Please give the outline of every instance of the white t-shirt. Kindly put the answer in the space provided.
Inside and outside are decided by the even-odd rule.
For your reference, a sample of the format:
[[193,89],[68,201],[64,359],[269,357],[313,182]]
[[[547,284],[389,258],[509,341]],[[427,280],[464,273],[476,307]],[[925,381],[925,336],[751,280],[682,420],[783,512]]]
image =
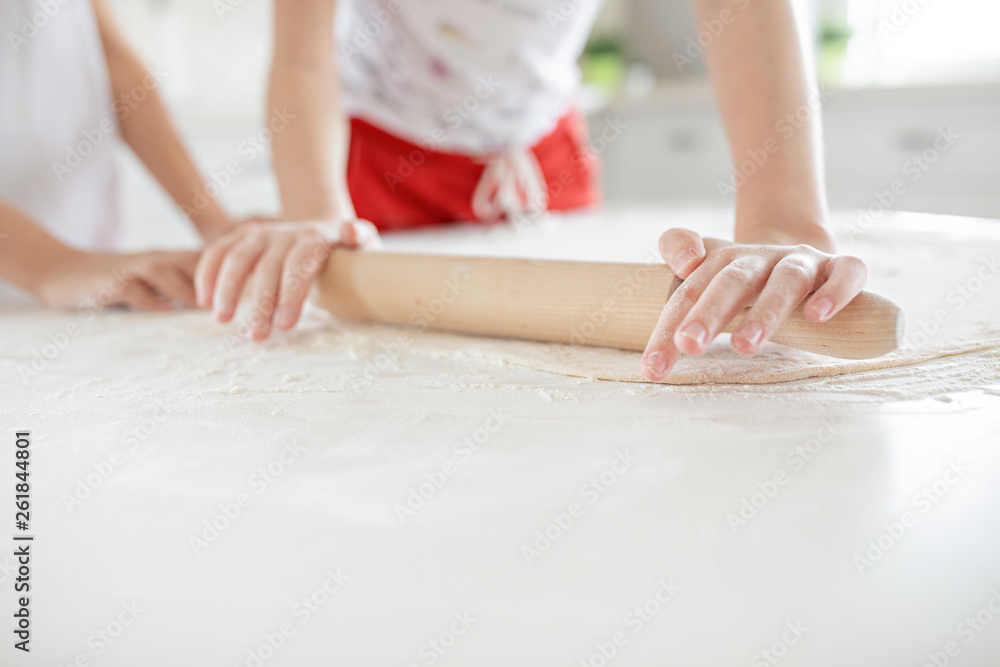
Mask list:
[[337,44],[346,112],[366,119],[396,135],[435,150],[476,155],[493,154],[529,147],[550,132],[575,102],[580,82],[578,61],[602,0],[342,0],[337,19]]
[[120,229],[118,192],[114,148],[120,138],[106,63],[91,0],[0,0],[0,198],[26,213],[62,241],[84,249],[113,248]]

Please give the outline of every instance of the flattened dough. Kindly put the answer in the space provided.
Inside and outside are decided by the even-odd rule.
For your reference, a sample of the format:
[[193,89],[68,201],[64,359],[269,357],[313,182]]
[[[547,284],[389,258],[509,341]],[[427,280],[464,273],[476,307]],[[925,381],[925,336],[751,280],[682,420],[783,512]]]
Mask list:
[[[872,360],[839,360],[770,344],[759,354],[748,358],[729,349],[727,336],[721,337],[703,356],[682,358],[664,384],[768,384],[815,378],[855,375],[873,371],[918,365],[935,359],[967,355],[970,382],[997,375],[997,352],[1000,348],[1000,277],[995,266],[1000,252],[1000,226],[995,221],[931,218],[955,223],[950,228],[929,227],[924,216],[903,213],[868,229],[857,229],[850,218],[839,218],[839,246],[843,252],[860,255],[869,264],[869,288],[900,303],[906,316],[906,345],[892,354]],[[426,332],[416,337],[412,346],[414,353],[449,358],[486,358],[496,362],[578,377],[630,382],[649,382],[639,374],[639,352],[556,344],[490,339]],[[629,224],[630,233],[643,224]]]
[[[954,341],[923,350],[905,350],[872,360],[840,360],[823,357],[777,345],[770,345],[760,354],[750,357],[737,354],[728,345],[728,337],[715,343],[705,354],[695,357],[683,357],[669,376],[660,383],[675,385],[710,384],[769,384],[811,378],[836,376],[915,365],[935,359],[1000,349],[1000,331],[984,331],[982,338],[966,341]],[[500,363],[578,377],[627,382],[650,382],[638,372],[641,353],[603,348],[591,348],[554,344],[511,341],[486,342],[450,341],[424,339],[420,345],[431,345],[432,353],[444,354],[451,347],[454,354],[485,357]],[[996,368],[996,361],[990,361],[990,366]]]

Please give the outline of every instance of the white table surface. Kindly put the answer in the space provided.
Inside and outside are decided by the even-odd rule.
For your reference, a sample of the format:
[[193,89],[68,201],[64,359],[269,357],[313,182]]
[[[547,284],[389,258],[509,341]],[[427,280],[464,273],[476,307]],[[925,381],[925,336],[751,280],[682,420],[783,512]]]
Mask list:
[[[948,664],[981,667],[1000,663],[1000,382],[912,400],[837,392],[698,390],[592,381],[471,360],[404,357],[361,390],[351,385],[368,360],[327,345],[336,336],[316,323],[257,347],[224,345],[224,330],[199,312],[155,316],[102,312],[37,376],[23,381],[17,369],[75,314],[50,313],[8,301],[0,311],[0,368],[3,374],[2,497],[13,496],[13,431],[30,428],[33,443],[34,649],[30,657],[13,653],[7,631],[0,652],[2,665],[200,666],[581,665],[924,665],[933,653],[952,649]],[[605,243],[569,247],[545,230],[512,235],[458,230],[394,238],[391,247],[505,250],[516,245],[530,254],[587,255]],[[401,523],[393,507],[450,460],[455,470],[418,511]],[[190,539],[242,493],[251,500],[225,530],[196,554]],[[522,551],[574,502],[579,516],[529,564]],[[720,227],[726,221],[719,212],[658,212],[655,224]],[[68,510],[65,498],[118,451],[122,458],[84,501]],[[504,421],[468,459],[454,444],[486,424],[491,410]],[[2,613],[13,611],[11,548],[0,556]],[[294,632],[264,661],[250,657],[283,624]],[[738,513],[744,498],[762,505],[736,532],[728,515]],[[288,373],[287,361],[298,354],[311,359],[309,378]],[[335,593],[321,592],[328,570],[350,577]],[[131,622],[108,646],[98,632],[118,633],[117,618]],[[325,603],[306,614],[300,600],[310,595]],[[665,604],[654,600],[664,581],[673,591]],[[609,661],[600,655],[617,637],[620,645]],[[914,216],[915,225],[949,221]],[[281,474],[261,484],[260,469]],[[588,481],[605,473],[603,492]]]

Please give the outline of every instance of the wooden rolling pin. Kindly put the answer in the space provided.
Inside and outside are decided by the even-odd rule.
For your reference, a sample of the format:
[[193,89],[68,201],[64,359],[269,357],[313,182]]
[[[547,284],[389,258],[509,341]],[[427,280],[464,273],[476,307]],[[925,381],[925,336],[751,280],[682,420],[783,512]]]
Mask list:
[[[475,257],[336,250],[318,284],[318,303],[336,316],[347,319],[438,329],[465,333],[618,348],[642,352],[670,294],[679,282],[666,265]],[[902,339],[903,317],[900,308],[887,298],[863,291],[843,310],[824,324],[807,321],[800,306],[781,326],[771,340],[800,350],[847,359],[865,359],[884,355],[897,348]],[[731,333],[742,316],[725,330]]]

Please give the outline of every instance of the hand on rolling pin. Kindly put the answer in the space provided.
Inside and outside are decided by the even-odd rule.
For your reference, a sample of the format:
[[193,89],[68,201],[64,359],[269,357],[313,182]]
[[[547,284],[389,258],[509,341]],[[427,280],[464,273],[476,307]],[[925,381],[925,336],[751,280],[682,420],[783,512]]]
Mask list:
[[32,290],[45,305],[58,308],[74,308],[90,299],[98,299],[102,307],[123,306],[139,310],[163,311],[171,309],[175,304],[190,307],[195,306],[194,273],[199,256],[198,252],[149,252],[125,254],[72,251],[70,258],[51,271]]
[[296,324],[311,287],[327,261],[333,248],[373,246],[379,243],[378,231],[369,221],[353,220],[340,223],[326,222],[245,222],[212,243],[204,250],[195,275],[197,302],[202,307],[212,307],[217,321],[227,322],[232,319],[245,286],[252,280],[251,297],[255,316],[250,323],[252,339],[259,341],[266,339],[272,331],[272,323],[282,329],[290,329]]
[[848,304],[866,284],[867,270],[863,261],[853,256],[827,254],[807,245],[748,245],[707,238],[685,229],[670,229],[659,240],[660,252],[673,272],[684,281],[669,298],[642,357],[642,371],[650,380],[660,380],[668,374],[682,354],[699,354],[705,351],[713,339],[747,306],[751,307],[730,340],[733,349],[742,354],[756,354],[783,322],[807,296],[803,313],[813,322],[825,322]]

